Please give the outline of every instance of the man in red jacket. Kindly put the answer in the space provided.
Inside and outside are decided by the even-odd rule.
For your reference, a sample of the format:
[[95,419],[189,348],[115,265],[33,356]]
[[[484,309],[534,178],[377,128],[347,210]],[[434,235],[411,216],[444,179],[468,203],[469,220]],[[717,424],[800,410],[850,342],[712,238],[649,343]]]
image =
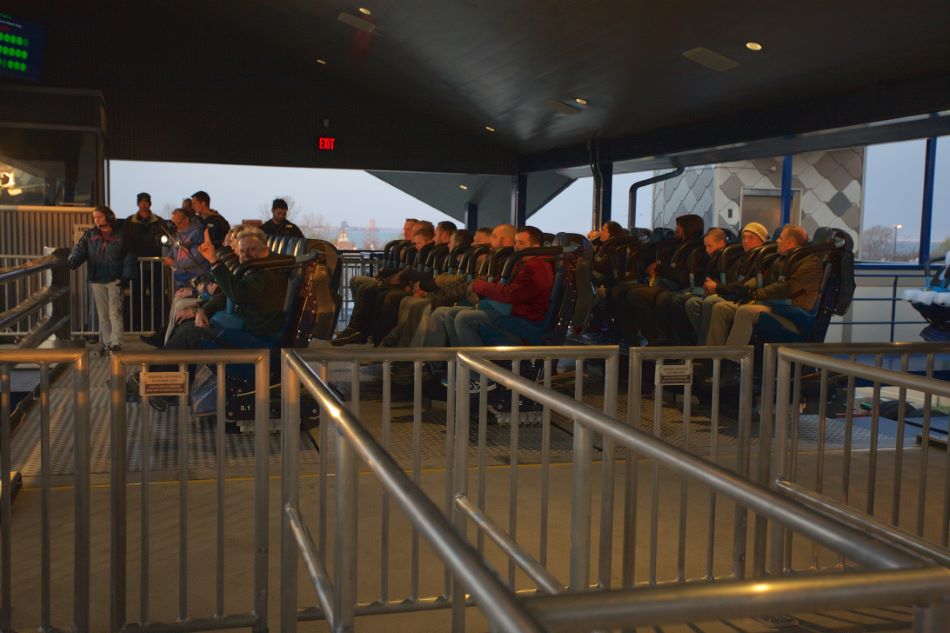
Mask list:
[[[533,324],[538,324],[543,320],[549,304],[554,280],[554,273],[550,260],[544,257],[524,257],[520,263],[520,267],[509,283],[505,284],[477,280],[472,283],[472,291],[479,299],[477,309],[458,312],[451,324],[446,326],[451,346],[484,346],[479,329],[482,324],[491,324],[503,316],[511,316],[525,319]],[[535,227],[522,227],[516,231],[514,249],[518,251],[543,245],[543,233]]]

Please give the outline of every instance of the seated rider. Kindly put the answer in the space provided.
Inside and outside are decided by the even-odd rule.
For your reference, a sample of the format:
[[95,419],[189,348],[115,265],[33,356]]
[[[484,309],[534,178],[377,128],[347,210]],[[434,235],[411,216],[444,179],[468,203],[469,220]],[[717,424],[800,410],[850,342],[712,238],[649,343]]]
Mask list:
[[[471,291],[478,300],[477,309],[458,312],[452,320],[446,322],[446,330],[451,345],[476,347],[484,344],[479,330],[480,326],[494,323],[504,315],[524,319],[533,325],[540,324],[543,320],[550,302],[555,273],[548,257],[523,257],[509,284],[477,280],[472,282]],[[535,227],[526,226],[518,229],[515,235],[514,251],[543,246],[543,233]]]
[[[252,269],[242,276],[237,276],[218,259],[216,250],[206,229],[205,240],[199,248],[200,253],[211,265],[211,273],[222,292],[213,296],[196,310],[194,322],[185,322],[177,328],[166,345],[166,349],[193,349],[202,347],[205,341],[216,340],[216,344],[227,347],[265,346],[280,335],[286,320],[283,310],[288,280],[286,271],[263,269]],[[264,260],[274,256],[267,248],[266,237],[260,230],[246,230],[239,238],[237,252],[241,264]],[[226,330],[212,321],[215,313],[226,310],[228,300],[235,306],[234,312],[243,322],[243,332],[250,336],[236,337],[221,337]]]

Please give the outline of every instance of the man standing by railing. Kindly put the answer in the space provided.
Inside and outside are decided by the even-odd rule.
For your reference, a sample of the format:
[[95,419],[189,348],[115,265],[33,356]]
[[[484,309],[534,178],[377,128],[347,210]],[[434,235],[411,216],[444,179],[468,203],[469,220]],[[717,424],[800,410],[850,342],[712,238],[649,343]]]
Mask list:
[[[143,331],[153,330],[159,327],[166,307],[162,293],[162,273],[161,262],[157,260],[139,261],[139,269],[131,282],[131,297],[126,314],[128,329]],[[142,192],[137,195],[137,211],[124,221],[123,227],[128,236],[133,254],[138,258],[156,258],[161,256],[161,224],[163,220],[152,212],[150,193]]]

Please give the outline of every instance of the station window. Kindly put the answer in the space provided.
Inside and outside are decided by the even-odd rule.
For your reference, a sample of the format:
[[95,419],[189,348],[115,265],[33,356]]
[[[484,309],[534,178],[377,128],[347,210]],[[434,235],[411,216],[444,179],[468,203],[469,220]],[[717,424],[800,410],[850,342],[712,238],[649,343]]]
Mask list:
[[950,252],[950,136],[945,136],[938,139],[936,151],[935,178],[931,231],[931,257],[943,256]]
[[858,255],[860,260],[871,262],[917,262],[920,246],[920,236],[926,140],[922,139],[868,146],[866,152],[864,187],[864,202],[862,210],[860,240]]

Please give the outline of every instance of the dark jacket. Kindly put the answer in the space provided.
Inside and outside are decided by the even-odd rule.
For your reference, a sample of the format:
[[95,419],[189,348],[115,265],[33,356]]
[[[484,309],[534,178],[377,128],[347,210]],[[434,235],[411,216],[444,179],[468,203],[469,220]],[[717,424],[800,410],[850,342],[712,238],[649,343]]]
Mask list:
[[73,249],[68,259],[68,264],[71,269],[75,269],[85,262],[89,262],[87,278],[90,283],[108,283],[123,279],[133,279],[137,273],[137,262],[134,254],[130,248],[130,242],[127,235],[124,231],[113,229],[107,237],[97,227],[93,227],[85,232]]
[[756,266],[761,260],[758,253],[762,247],[758,247],[744,253],[730,269],[726,271],[726,283],[719,283],[717,287],[717,294],[725,298],[732,298],[741,294],[746,282],[756,279],[759,274],[767,274],[768,270],[761,270]]
[[788,300],[792,304],[805,310],[812,310],[817,300],[823,274],[821,259],[817,256],[808,256],[796,263],[791,270],[787,270],[789,258],[796,251],[792,250],[788,255],[780,258],[771,266],[764,285],[755,291],[754,297],[758,301],[769,301]]
[[137,212],[128,217],[124,222],[122,227],[130,238],[130,247],[135,255],[139,257],[155,257],[161,255],[161,243],[160,239],[163,233],[160,227],[162,219],[152,212],[147,219],[142,219]]
[[272,337],[278,335],[285,324],[286,316],[283,311],[288,281],[287,271],[273,270],[251,270],[242,277],[237,277],[219,260],[210,270],[223,291],[212,297],[203,307],[209,317],[219,310],[225,310],[228,298],[235,304],[235,313],[243,318],[246,330],[258,337]]
[[[691,256],[697,248],[701,250],[704,224],[700,216],[692,214],[686,214],[676,218],[676,223],[683,227],[684,240],[678,243],[675,250],[667,257],[661,257],[658,262],[657,269],[657,283],[671,290],[688,289],[690,285],[690,268],[695,273],[701,270],[705,264],[704,260],[698,263],[691,262]],[[701,257],[706,257],[703,251]]]
[[550,302],[554,278],[554,272],[550,261],[543,257],[535,257],[523,262],[520,268],[508,284],[477,280],[472,282],[472,291],[482,297],[499,302],[512,304],[512,316],[521,317],[533,322],[539,322],[543,320]]
[[265,234],[275,236],[305,237],[300,228],[296,225],[286,220],[279,224],[272,219],[261,225],[261,229]]
[[202,233],[205,228],[209,229],[209,235],[213,244],[220,249],[230,228],[229,222],[221,215],[216,211],[212,210],[211,214],[204,218],[199,218],[202,225]]

